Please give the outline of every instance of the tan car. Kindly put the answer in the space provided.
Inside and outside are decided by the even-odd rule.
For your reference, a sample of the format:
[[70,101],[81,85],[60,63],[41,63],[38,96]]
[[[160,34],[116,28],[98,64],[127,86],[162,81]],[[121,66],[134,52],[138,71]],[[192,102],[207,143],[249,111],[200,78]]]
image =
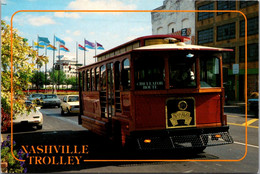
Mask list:
[[79,102],[79,96],[77,95],[65,95],[63,99],[61,105],[61,115],[65,115],[66,114],[68,115],[73,113],[78,114],[80,113]]

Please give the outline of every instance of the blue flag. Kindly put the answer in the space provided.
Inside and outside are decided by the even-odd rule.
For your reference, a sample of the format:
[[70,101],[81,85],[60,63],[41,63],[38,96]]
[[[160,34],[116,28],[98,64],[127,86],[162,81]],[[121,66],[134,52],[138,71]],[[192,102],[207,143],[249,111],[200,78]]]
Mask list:
[[50,42],[47,37],[39,37],[38,35],[38,42],[41,43],[42,41],[42,44],[48,44],[46,45],[50,44]]
[[60,44],[65,45],[65,41],[55,36],[55,38],[56,42],[60,42]]
[[90,49],[94,49],[95,48],[95,44],[86,40],[85,41],[85,47]]
[[104,50],[104,47],[100,44],[97,42],[96,43],[97,49],[102,50]]

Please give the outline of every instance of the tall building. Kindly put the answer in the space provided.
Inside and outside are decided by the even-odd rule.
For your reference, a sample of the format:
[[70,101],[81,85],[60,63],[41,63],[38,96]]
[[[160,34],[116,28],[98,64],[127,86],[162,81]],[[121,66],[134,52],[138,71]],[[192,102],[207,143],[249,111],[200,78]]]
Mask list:
[[66,77],[67,78],[72,77],[76,77],[77,71],[75,70],[83,65],[81,64],[77,64],[77,62],[68,58],[65,57],[61,59],[56,61],[55,68],[55,69],[59,69],[63,71],[65,73]]
[[[158,34],[169,34],[185,36],[190,37],[191,40],[187,43],[190,43],[195,44],[195,13],[189,12],[153,12],[151,13],[152,19],[152,33],[153,35]],[[153,10],[195,10],[195,0],[164,0],[163,5]]]
[[[245,72],[245,19],[243,15],[238,12],[198,12],[196,15],[196,44],[226,48],[230,48],[234,50],[233,52],[225,53],[223,56],[223,61],[224,83],[225,89],[228,99],[233,100],[244,100]],[[245,14],[247,21],[247,34],[248,36],[247,41],[248,77],[248,86],[247,91],[249,96],[253,92],[258,92],[258,73],[259,69],[258,62],[258,43],[259,39],[258,36],[259,6],[258,1],[206,1],[202,0],[200,1],[196,1],[195,6],[196,10],[236,10]]]

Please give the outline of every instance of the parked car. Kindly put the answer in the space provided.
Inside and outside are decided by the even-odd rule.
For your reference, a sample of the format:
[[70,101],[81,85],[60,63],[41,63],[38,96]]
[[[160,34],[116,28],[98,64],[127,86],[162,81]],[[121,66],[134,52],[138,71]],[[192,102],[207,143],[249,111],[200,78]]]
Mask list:
[[61,102],[57,95],[55,94],[44,94],[41,99],[41,103],[42,107],[54,107],[52,106],[56,107],[56,106],[60,107],[61,103]]
[[29,114],[27,113],[21,114],[16,116],[14,120],[13,118],[13,123],[14,127],[16,125],[24,125],[28,126],[28,125],[32,126],[36,126],[38,130],[39,129],[42,129],[43,123],[43,116],[41,112],[38,110],[41,108],[37,107],[35,111],[33,108]]
[[26,99],[33,102],[35,102],[38,106],[41,102],[41,98],[42,98],[44,94],[36,93],[32,94]]
[[256,99],[248,99],[248,108],[249,112],[253,112],[256,117],[260,117],[258,116],[259,112],[259,99],[258,98]]
[[64,97],[61,104],[61,114],[64,115],[65,113],[69,115],[69,114],[74,113],[79,114],[80,111],[79,106],[79,96],[77,95],[66,95],[68,96],[64,96]]

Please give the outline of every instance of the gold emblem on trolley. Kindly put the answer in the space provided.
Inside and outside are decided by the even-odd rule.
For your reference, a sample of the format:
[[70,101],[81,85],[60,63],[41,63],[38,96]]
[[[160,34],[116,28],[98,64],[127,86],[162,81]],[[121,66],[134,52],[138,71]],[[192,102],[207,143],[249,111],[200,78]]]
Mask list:
[[176,112],[171,114],[172,118],[170,118],[170,120],[173,126],[179,125],[178,124],[178,120],[184,120],[184,124],[186,125],[190,125],[192,118],[191,116],[190,118],[190,112],[186,111],[178,111]]
[[178,103],[178,108],[182,111],[186,110],[188,106],[187,102],[183,100]]
[[[166,113],[166,128],[178,128],[191,127],[195,127],[196,125],[196,116],[195,99],[192,97],[184,97],[182,98],[174,97],[166,100],[166,105],[165,109]],[[169,112],[170,109],[170,114]]]
[[190,125],[191,121],[192,121],[192,117],[190,117],[190,112],[184,110],[186,110],[188,106],[188,105],[186,101],[183,100],[178,103],[178,108],[182,111],[178,111],[176,112],[171,114],[172,118],[170,118],[170,120],[173,126],[175,126],[179,124],[178,121],[179,120],[184,120],[184,124],[186,125]]

